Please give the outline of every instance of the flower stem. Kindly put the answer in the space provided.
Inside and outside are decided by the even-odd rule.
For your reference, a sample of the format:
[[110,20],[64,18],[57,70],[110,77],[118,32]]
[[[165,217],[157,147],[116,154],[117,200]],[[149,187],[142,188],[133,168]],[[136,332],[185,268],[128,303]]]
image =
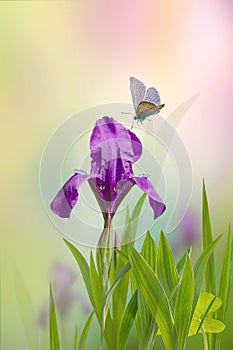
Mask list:
[[208,342],[206,334],[203,327],[201,327],[203,340],[204,350],[209,350]]

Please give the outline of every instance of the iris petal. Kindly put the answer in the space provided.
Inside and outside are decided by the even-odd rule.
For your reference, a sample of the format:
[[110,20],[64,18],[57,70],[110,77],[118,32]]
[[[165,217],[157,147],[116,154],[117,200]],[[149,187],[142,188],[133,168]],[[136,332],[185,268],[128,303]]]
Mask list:
[[50,207],[54,213],[63,218],[69,218],[70,216],[71,211],[77,202],[78,198],[78,189],[81,184],[88,179],[89,175],[85,172],[81,170],[76,170],[74,175],[66,182],[55,197],[50,206]]
[[153,210],[154,214],[154,219],[156,219],[163,214],[163,213],[166,209],[166,205],[165,205],[160,197],[149,180],[148,180],[146,176],[140,176],[138,177],[134,176],[133,179],[135,183],[138,187],[148,195],[150,205]]

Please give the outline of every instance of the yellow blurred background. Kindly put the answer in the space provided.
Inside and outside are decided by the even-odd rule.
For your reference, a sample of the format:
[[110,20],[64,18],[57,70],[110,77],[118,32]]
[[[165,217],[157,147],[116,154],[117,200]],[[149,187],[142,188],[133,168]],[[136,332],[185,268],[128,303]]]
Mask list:
[[[182,120],[177,129],[187,149],[191,160],[194,178],[193,185],[192,206],[200,214],[201,206],[201,188],[203,176],[206,181],[215,236],[227,232],[228,223],[233,219],[232,207],[233,189],[232,181],[233,169],[232,153],[233,145],[232,91],[233,31],[233,6],[231,0],[151,1],[104,0],[96,1],[0,1],[0,95],[2,168],[1,173],[1,326],[2,349],[29,349],[17,299],[16,271],[20,271],[36,314],[48,292],[49,274],[53,261],[61,261],[74,268],[75,264],[60,235],[47,216],[42,204],[39,187],[39,171],[41,155],[50,136],[63,121],[75,113],[93,106],[112,102],[131,103],[128,78],[133,75],[144,81],[146,85],[158,87],[162,98],[166,105],[163,114],[165,118],[182,103],[199,92],[198,98]],[[229,316],[223,350],[231,349],[233,335],[229,333],[233,319]],[[218,251],[218,257],[220,262],[225,240],[224,236]],[[76,288],[84,289],[79,276]],[[85,255],[89,254],[88,248],[80,247]]]

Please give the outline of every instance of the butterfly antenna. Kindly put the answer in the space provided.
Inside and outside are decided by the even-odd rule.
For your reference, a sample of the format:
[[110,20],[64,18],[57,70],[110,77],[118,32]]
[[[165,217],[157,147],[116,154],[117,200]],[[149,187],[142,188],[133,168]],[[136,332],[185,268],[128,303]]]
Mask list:
[[123,114],[133,115],[131,114],[133,113],[124,112],[120,112]]
[[133,129],[134,123],[135,120],[133,119],[131,127],[131,129]]

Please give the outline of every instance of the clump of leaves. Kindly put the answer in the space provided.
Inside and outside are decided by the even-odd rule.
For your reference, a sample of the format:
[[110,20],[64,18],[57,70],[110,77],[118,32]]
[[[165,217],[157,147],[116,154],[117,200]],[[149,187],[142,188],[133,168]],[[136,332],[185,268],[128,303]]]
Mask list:
[[[94,313],[100,326],[100,335],[99,348],[103,348],[104,342],[109,350],[125,350],[131,329],[135,324],[139,350],[153,349],[158,336],[162,337],[164,345],[167,350],[185,350],[188,337],[202,332],[203,337],[204,349],[217,350],[221,348],[222,333],[225,327],[225,320],[230,284],[232,253],[232,242],[229,228],[226,250],[223,262],[220,283],[218,287],[215,275],[215,265],[214,250],[221,236],[213,240],[210,216],[205,186],[203,183],[203,198],[202,202],[203,216],[203,249],[195,264],[191,260],[189,249],[180,260],[176,262],[165,234],[161,232],[160,239],[158,247],[149,232],[146,234],[141,252],[136,250],[133,243],[122,245],[121,249],[115,249],[109,269],[107,282],[103,275],[98,253],[95,261],[91,252],[89,265],[77,248],[68,241],[64,241],[78,263],[93,309],[92,313],[84,326],[80,339],[76,329],[74,343],[74,349],[84,349],[85,343]],[[131,217],[127,211],[125,230],[122,241],[123,244],[125,237],[135,237],[137,223],[145,198],[144,194],[136,205]],[[50,323],[50,350],[54,349],[54,344],[59,344],[59,337],[56,318],[55,307],[51,292]]]

